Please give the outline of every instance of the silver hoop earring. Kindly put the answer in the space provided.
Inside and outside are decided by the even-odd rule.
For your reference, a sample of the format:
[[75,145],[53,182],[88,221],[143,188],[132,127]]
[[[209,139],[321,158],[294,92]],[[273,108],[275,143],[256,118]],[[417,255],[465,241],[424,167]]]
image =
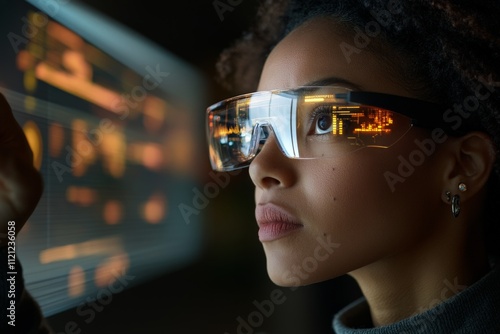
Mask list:
[[457,218],[460,213],[460,197],[457,193],[456,195],[453,195],[451,202],[451,208],[452,214],[454,218]]

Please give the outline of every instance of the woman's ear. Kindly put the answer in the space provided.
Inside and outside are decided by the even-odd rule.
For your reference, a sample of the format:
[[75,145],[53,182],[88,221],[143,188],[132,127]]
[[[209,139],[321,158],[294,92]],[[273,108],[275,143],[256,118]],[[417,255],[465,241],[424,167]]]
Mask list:
[[466,201],[483,189],[490,176],[496,156],[494,145],[490,137],[482,132],[472,132],[460,137],[452,138],[448,145],[451,150],[453,159],[450,162],[448,171],[445,175],[445,183],[448,188],[444,190],[455,194],[460,192],[461,200]]

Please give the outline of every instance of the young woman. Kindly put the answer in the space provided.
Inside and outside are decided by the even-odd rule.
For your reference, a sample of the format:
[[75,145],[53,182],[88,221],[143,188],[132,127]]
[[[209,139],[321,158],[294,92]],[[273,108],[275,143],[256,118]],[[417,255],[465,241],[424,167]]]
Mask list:
[[247,167],[255,187],[256,218],[271,280],[279,286],[306,285],[349,274],[357,281],[365,297],[348,306],[335,316],[333,325],[335,333],[500,333],[500,272],[494,261],[498,257],[499,223],[498,200],[500,121],[500,43],[498,19],[500,4],[492,1],[463,1],[332,0],[328,1],[272,1],[263,4],[255,28],[222,54],[218,67],[222,82],[237,94],[256,91],[220,102],[208,108],[208,130],[212,167],[221,172]]

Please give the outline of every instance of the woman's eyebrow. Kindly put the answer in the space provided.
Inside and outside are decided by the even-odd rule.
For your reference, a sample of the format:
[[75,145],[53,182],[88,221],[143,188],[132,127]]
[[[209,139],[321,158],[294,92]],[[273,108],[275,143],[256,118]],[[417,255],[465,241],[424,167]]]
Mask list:
[[348,88],[351,88],[357,90],[362,90],[359,86],[345,79],[337,77],[329,77],[309,82],[304,86],[324,86],[339,85],[348,86]]

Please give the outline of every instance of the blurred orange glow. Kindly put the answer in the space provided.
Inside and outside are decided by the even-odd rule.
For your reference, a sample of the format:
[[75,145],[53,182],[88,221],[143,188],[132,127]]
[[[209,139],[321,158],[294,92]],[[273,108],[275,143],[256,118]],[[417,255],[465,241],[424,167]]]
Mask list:
[[151,169],[158,169],[161,167],[163,160],[162,153],[162,149],[160,145],[152,143],[149,143],[144,146],[143,150],[143,154],[142,158],[144,166]]
[[47,33],[57,39],[68,47],[72,49],[78,50],[82,49],[85,45],[85,43],[80,37],[70,30],[66,28],[55,22],[51,21],[47,26]]
[[116,131],[111,133],[103,134],[103,140],[100,146],[101,151],[103,158],[103,163],[105,170],[107,170],[112,177],[118,178],[122,177],[125,172],[126,158],[126,145],[127,145],[125,136],[122,132]]
[[119,94],[111,90],[96,84],[92,82],[74,75],[74,74],[59,70],[52,67],[47,62],[41,62],[36,66],[35,73],[37,78],[60,89],[93,103],[107,110],[118,113],[121,112],[120,106],[117,102],[122,100]]
[[43,140],[39,129],[37,125],[32,121],[28,121],[24,124],[23,129],[26,137],[30,147],[33,152],[33,162],[36,169],[40,170],[43,154]]
[[163,149],[160,144],[150,143],[139,143],[135,142],[137,143],[130,144],[128,148],[128,155],[130,160],[141,164],[148,168],[153,170],[157,170],[161,168],[164,161],[163,156]]
[[65,246],[59,246],[46,249],[40,252],[40,260],[41,264],[46,264],[60,261],[71,260],[83,257],[95,255],[115,255],[124,253],[124,249],[121,238],[117,237],[111,237],[107,238],[95,239],[80,243],[64,245]]
[[162,146],[166,156],[165,163],[168,164],[168,167],[178,173],[183,174],[194,173],[199,172],[199,166],[194,163],[193,157],[196,151],[193,133],[187,127],[180,127],[172,131],[167,137],[166,135]]
[[101,287],[107,286],[115,281],[127,271],[129,267],[130,263],[128,255],[125,253],[120,253],[120,254],[112,256],[106,259],[97,266],[95,270],[95,274],[94,278],[96,286]]
[[167,207],[167,203],[166,199],[163,194],[157,193],[151,196],[143,206],[142,215],[145,221],[152,224],[156,224],[160,223],[162,219],[166,216]]
[[48,134],[48,149],[50,157],[57,157],[61,154],[65,140],[64,131],[63,127],[58,123],[53,123],[49,125]]
[[35,75],[35,74],[32,70],[28,70],[24,72],[23,80],[23,84],[27,92],[33,93],[36,89],[37,85],[37,81]]
[[68,50],[63,53],[62,58],[62,63],[66,69],[73,73],[75,77],[85,80],[92,81],[92,68],[90,64],[86,62],[85,56],[82,53]]
[[115,225],[119,223],[123,216],[123,207],[121,203],[117,200],[110,200],[105,203],[103,211],[103,218],[106,223],[107,224],[111,225]]
[[73,266],[70,271],[68,277],[68,295],[71,297],[77,297],[83,295],[83,294],[85,290],[85,273],[82,267],[77,265],[78,266]]
[[96,159],[96,152],[94,144],[90,142],[86,136],[86,134],[88,131],[88,127],[87,123],[83,120],[79,119],[75,119],[72,123],[72,151],[73,159],[72,169],[73,175],[79,177],[84,175],[87,170],[88,166],[92,164]]
[[24,50],[20,50],[16,58],[16,61],[18,69],[23,72],[33,68],[35,64],[35,58],[28,51]]
[[89,206],[98,200],[98,195],[96,191],[92,189],[87,187],[69,186],[66,192],[66,197],[68,202],[85,207]]
[[143,105],[144,121],[144,126],[148,131],[152,132],[156,132],[161,129],[165,121],[167,109],[168,107],[166,101],[156,97],[152,96],[148,96],[145,100]]

